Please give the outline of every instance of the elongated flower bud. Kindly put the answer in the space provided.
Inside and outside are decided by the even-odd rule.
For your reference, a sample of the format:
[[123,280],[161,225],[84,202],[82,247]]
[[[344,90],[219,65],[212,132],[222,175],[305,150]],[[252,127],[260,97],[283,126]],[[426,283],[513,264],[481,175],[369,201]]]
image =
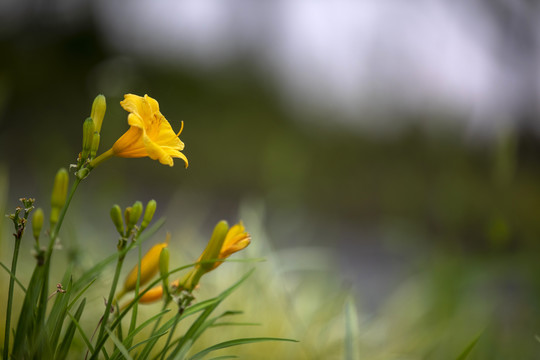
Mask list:
[[[163,248],[167,247],[169,238],[168,236],[166,242],[154,245],[144,256],[141,260],[141,268],[140,275],[139,286],[142,286],[148,282],[153,277],[158,273],[159,269],[160,254]],[[122,292],[122,294],[131,291],[135,289],[138,275],[138,265],[136,265],[130,272],[126,278]]]
[[207,246],[201,255],[198,261],[201,263],[197,265],[188,273],[184,277],[180,282],[181,287],[189,291],[193,290],[197,285],[201,277],[207,272],[214,268],[214,263],[207,261],[218,259],[223,244],[229,228],[227,221],[220,221],[215,227],[211,238]]
[[50,217],[51,229],[58,221],[59,214],[66,201],[69,182],[69,176],[67,171],[65,168],[61,168],[56,174],[51,197],[51,213]]
[[42,209],[41,208],[37,208],[33,215],[32,219],[32,223],[33,235],[37,242],[38,238],[39,239],[44,220],[44,214]]
[[160,275],[163,279],[162,280],[163,286],[166,290],[167,289],[169,284],[168,278],[169,266],[170,253],[168,247],[164,247],[161,251],[159,261],[159,267]]
[[129,220],[130,214],[132,210],[132,207],[126,207],[126,209],[124,211],[124,218],[126,225],[127,229],[126,229],[128,232],[132,229],[129,226]]
[[122,213],[121,209],[119,205],[115,204],[111,209],[110,213],[111,219],[115,226],[119,234],[122,236],[124,235],[124,225],[122,217]]
[[100,94],[95,98],[92,106],[91,117],[94,123],[96,132],[100,133],[101,128],[104,117],[106,110],[106,99],[104,95]]
[[127,217],[128,224],[128,228],[133,228],[139,220],[142,214],[143,210],[143,206],[141,202],[140,201],[136,201],[131,208],[131,209]]
[[99,147],[100,140],[100,136],[99,132],[95,131],[94,131],[91,149],[90,152],[90,158],[93,159],[96,155],[97,151]]
[[147,304],[155,302],[161,299],[163,295],[163,287],[160,285],[149,290],[139,299],[139,303],[143,304]]
[[229,229],[228,223],[222,219],[215,227],[211,238],[199,261],[204,262],[199,265],[201,269],[205,272],[211,270],[214,264],[212,263],[203,263],[206,261],[218,259],[224,241],[226,236]]
[[147,226],[148,226],[152,219],[156,210],[157,205],[156,201],[152,199],[147,204],[143,219],[140,227],[142,232]]
[[83,162],[87,159],[90,154],[91,149],[92,147],[94,130],[95,126],[93,121],[92,118],[87,118],[83,124],[83,142],[82,149],[81,158]]
[[196,287],[201,277],[206,273],[213,270],[223,263],[222,261],[206,262],[205,261],[226,259],[232,254],[241,250],[248,246],[251,241],[251,235],[245,231],[242,221],[229,228],[225,220],[217,224],[211,239],[198,261],[200,263],[184,276],[180,282],[182,289],[190,291]]
[[[149,304],[159,300],[163,297],[164,287],[161,285],[154,287],[146,292],[139,300],[140,305],[141,304]],[[179,286],[179,282],[180,281],[176,280],[171,283],[172,287],[177,287]]]

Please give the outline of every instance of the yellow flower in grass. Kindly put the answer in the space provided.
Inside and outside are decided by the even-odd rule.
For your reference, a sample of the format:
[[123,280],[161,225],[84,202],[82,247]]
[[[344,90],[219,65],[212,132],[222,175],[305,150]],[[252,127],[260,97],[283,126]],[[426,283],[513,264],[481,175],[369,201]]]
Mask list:
[[[239,251],[243,249],[249,245],[251,241],[250,234],[246,232],[242,222],[240,222],[229,229],[221,247],[219,254],[218,259],[225,259],[234,253]],[[223,263],[219,261],[213,264],[211,268],[206,271],[210,271],[216,268]],[[198,260],[199,262],[204,254]]]
[[[222,221],[216,227],[208,245],[199,258],[197,262],[203,261],[203,263],[198,264],[181,280],[178,279],[171,283],[172,287],[178,290],[183,290],[192,291],[197,285],[202,275],[217,268],[223,261],[218,261],[209,263],[204,261],[219,259],[225,259],[234,253],[243,249],[249,245],[251,241],[250,234],[245,231],[245,228],[241,222],[229,228],[226,222]],[[139,300],[139,303],[144,304],[152,303],[161,299],[163,295],[163,288],[161,284],[147,291]]]
[[229,228],[226,222],[222,221],[217,224],[211,239],[207,246],[197,261],[199,263],[182,279],[180,286],[184,289],[191,291],[196,287],[201,277],[206,273],[213,270],[223,263],[223,261],[210,262],[213,260],[224,260],[234,253],[243,249],[249,245],[251,241],[251,235],[246,231],[242,222],[239,223]]
[[132,94],[126,94],[120,103],[123,108],[130,113],[128,117],[129,130],[120,137],[114,144],[112,148],[92,161],[91,167],[95,167],[104,160],[112,156],[130,158],[149,157],[154,160],[159,160],[161,164],[172,166],[174,165],[173,158],[180,158],[185,162],[185,166],[188,167],[188,161],[185,155],[179,151],[184,150],[184,144],[178,137],[182,131],[183,127],[183,122],[179,132],[175,133],[167,119],[163,116],[159,110],[159,105],[156,100],[147,95],[143,97]]

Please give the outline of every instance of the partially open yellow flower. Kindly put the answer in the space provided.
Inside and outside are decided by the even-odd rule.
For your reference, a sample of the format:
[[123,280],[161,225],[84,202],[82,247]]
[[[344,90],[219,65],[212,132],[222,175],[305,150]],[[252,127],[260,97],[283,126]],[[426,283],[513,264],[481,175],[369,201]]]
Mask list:
[[[234,253],[239,251],[243,249],[249,245],[251,241],[250,234],[246,232],[242,222],[240,222],[229,229],[226,236],[220,251],[218,259],[225,259]],[[214,263],[209,271],[214,269],[223,263],[221,261]]]
[[[216,259],[222,260],[227,258],[234,253],[243,249],[249,245],[251,241],[251,236],[245,229],[242,222],[239,223],[226,230],[226,222],[222,221],[216,225],[213,235],[207,247],[196,262],[202,262],[198,264],[188,273],[184,277],[180,282],[181,287],[189,291],[193,290],[197,285],[201,277],[206,273],[213,270],[223,263],[223,261],[207,262]],[[219,247],[219,254],[216,250],[215,244]],[[217,230],[222,228],[221,233]],[[225,229],[226,235],[222,234]]]
[[95,167],[108,158],[114,156],[129,158],[149,157],[154,160],[159,160],[161,164],[172,166],[174,165],[173,158],[180,158],[185,162],[185,166],[188,167],[188,161],[185,155],[179,151],[184,150],[184,144],[178,137],[182,131],[183,127],[183,121],[179,132],[175,133],[167,119],[163,116],[159,110],[159,105],[156,100],[147,95],[143,97],[132,94],[126,94],[120,103],[123,108],[130,113],[128,117],[129,130],[120,137],[114,144],[112,148],[95,159],[91,162],[90,166]]

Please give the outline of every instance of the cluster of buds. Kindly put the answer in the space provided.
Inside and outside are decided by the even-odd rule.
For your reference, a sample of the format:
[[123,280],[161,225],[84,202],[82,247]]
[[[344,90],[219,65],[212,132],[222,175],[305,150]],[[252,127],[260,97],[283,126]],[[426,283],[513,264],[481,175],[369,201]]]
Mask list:
[[91,160],[95,158],[99,147],[100,139],[100,133],[106,109],[106,100],[104,96],[100,94],[95,98],[92,106],[91,115],[83,123],[82,151],[79,155],[76,167],[77,171],[76,173],[79,178],[83,179],[89,174],[90,170],[87,166]]
[[34,205],[35,199],[31,198],[22,198],[18,200],[20,200],[22,204],[22,207],[18,206],[13,214],[5,215],[13,222],[15,229],[15,233],[13,234],[16,238],[21,239],[24,232],[27,222],[28,217],[30,213],[34,208],[33,203]]
[[143,212],[143,206],[140,201],[136,201],[133,205],[126,208],[123,214],[120,206],[115,204],[111,209],[110,213],[111,219],[122,239],[128,239],[130,236],[139,234],[147,228],[155,213],[157,204],[155,200],[150,200],[147,204],[140,225],[137,226]]

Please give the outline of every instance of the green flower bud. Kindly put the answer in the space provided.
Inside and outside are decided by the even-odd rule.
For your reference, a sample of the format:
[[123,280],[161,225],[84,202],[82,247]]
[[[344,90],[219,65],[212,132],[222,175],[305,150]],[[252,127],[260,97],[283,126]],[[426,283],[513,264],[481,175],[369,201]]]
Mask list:
[[92,106],[91,117],[94,123],[96,132],[100,133],[101,128],[104,117],[106,110],[106,99],[104,95],[100,94],[95,98]]
[[170,253],[168,247],[164,247],[161,251],[159,261],[159,266],[160,276],[164,279],[162,280],[163,284],[163,288],[168,290],[169,283],[168,279],[169,265]]
[[141,202],[140,201],[136,201],[131,208],[131,210],[129,214],[128,215],[128,227],[130,228],[134,227],[139,220],[142,214],[143,210],[143,206]]
[[44,220],[44,214],[42,209],[41,208],[37,208],[33,215],[32,219],[32,223],[33,235],[37,242],[38,238],[39,239]]
[[126,207],[126,209],[124,211],[124,218],[127,228],[128,233],[131,228],[129,225],[130,222],[129,221],[130,214],[132,210],[132,207]]
[[91,147],[90,154],[90,158],[93,159],[96,155],[97,151],[99,147],[100,139],[100,135],[96,130],[93,135],[92,145]]
[[92,146],[93,141],[93,137],[95,126],[93,121],[92,118],[88,118],[84,121],[83,126],[83,141],[81,157],[82,162],[86,161],[90,153]]
[[[224,241],[226,236],[229,229],[228,223],[222,219],[215,227],[211,238],[208,244],[201,257],[200,262],[218,259]],[[200,263],[200,268],[204,270],[209,270],[213,267],[213,263]]]
[[110,214],[112,220],[118,232],[122,237],[124,233],[124,225],[122,217],[122,212],[120,206],[115,204],[111,209]]
[[197,265],[188,273],[184,277],[180,282],[180,287],[189,291],[192,291],[197,285],[200,279],[204,274],[213,269],[214,263],[209,261],[217,259],[218,258],[229,228],[227,221],[220,221],[215,227],[211,238],[207,246],[198,261],[201,263]]
[[50,216],[51,228],[57,223],[60,211],[64,205],[66,200],[69,182],[69,176],[67,171],[65,168],[61,168],[56,174],[51,197],[51,214]]
[[141,223],[140,231],[144,230],[149,224],[151,221],[155,213],[157,205],[156,201],[152,199],[147,204],[143,219]]

